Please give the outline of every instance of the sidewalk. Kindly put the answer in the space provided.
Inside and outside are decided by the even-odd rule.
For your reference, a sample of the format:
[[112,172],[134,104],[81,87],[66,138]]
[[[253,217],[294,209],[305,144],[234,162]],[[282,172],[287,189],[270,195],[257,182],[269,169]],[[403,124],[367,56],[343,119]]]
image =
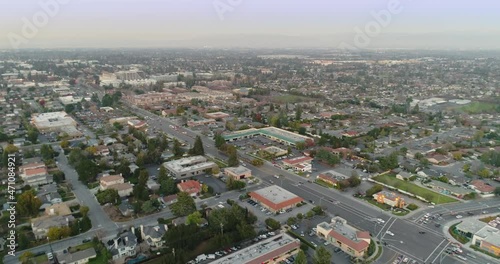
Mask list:
[[483,215],[478,215],[467,217],[465,218],[452,220],[442,225],[442,230],[447,240],[452,243],[456,243],[460,245],[464,251],[477,254],[484,258],[491,260],[494,263],[498,262],[499,260],[488,255],[482,253],[471,248],[470,249],[471,241],[465,244],[462,244],[456,240],[451,236],[449,232],[449,228],[455,224],[462,222],[465,219],[473,219],[478,220],[486,217],[499,215],[497,214],[485,214]]

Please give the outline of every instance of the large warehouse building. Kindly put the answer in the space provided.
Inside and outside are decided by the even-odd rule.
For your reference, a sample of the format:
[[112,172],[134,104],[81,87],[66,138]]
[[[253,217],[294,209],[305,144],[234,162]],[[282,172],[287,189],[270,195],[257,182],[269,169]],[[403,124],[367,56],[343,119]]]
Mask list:
[[216,168],[218,166],[213,162],[208,160],[203,156],[192,156],[194,157],[189,157],[176,160],[170,161],[163,163],[163,165],[169,173],[177,178],[188,177],[199,175],[205,172],[205,170],[210,169]]
[[304,200],[300,197],[276,185],[273,185],[268,187],[257,190],[258,191],[250,192],[249,194],[252,199],[258,202],[263,206],[273,212],[284,210],[295,207],[295,206]]

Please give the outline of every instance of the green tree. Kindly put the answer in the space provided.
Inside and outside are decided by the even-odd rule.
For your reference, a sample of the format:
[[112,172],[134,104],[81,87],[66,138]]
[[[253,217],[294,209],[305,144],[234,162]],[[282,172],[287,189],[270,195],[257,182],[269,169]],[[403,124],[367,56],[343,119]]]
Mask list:
[[228,158],[228,166],[231,167],[235,167],[239,165],[239,160],[236,148],[232,145],[228,145],[226,152],[227,153],[229,157]]
[[226,142],[224,138],[221,134],[216,134],[214,138],[216,148],[220,149],[225,143],[226,145]]
[[330,264],[331,262],[331,254],[327,249],[322,246],[318,246],[320,247],[316,248],[315,253],[313,257],[313,263],[316,264]]
[[353,170],[349,179],[348,178],[349,186],[352,187],[356,187],[360,185],[361,184],[361,180],[357,174],[357,172]]
[[469,172],[471,167],[471,164],[470,163],[466,163],[465,165],[464,163],[462,170],[463,168],[463,172]]
[[175,138],[174,137],[173,143],[173,147],[172,151],[174,155],[174,156],[179,157],[183,155],[183,150],[182,150],[180,142]]
[[112,189],[108,189],[103,191],[98,191],[98,194],[97,192],[96,197],[98,201],[101,205],[104,204],[108,203],[112,203],[116,205],[119,205],[121,201],[117,190]]
[[25,264],[29,263],[30,260],[34,258],[34,254],[33,253],[29,251],[25,251],[19,258],[19,259],[21,262],[21,263]]
[[201,213],[199,211],[195,211],[187,216],[186,224],[189,225],[189,224],[193,224],[197,225],[201,224],[203,219]]
[[271,218],[267,218],[265,221],[267,227],[271,230],[276,230],[280,228],[281,226],[280,222],[279,222],[276,220]]
[[496,187],[494,191],[494,193],[496,196],[500,196],[500,187]]
[[54,158],[54,151],[50,145],[44,144],[43,144],[40,149],[41,156],[44,161],[46,161]]
[[154,212],[157,208],[152,200],[145,201],[141,206],[142,213],[143,212],[148,214]]
[[294,263],[297,264],[307,264],[307,259],[305,254],[303,250],[299,250],[298,254],[297,255]]
[[203,155],[205,154],[204,150],[203,143],[200,136],[196,136],[195,142],[194,143],[193,148],[190,149],[189,153],[193,155]]
[[139,174],[138,183],[134,186],[133,191],[133,196],[138,200],[143,201],[147,201],[149,198],[149,194],[147,186],[147,182],[149,177],[148,171],[146,170],[141,170]]
[[102,99],[101,106],[104,107],[108,107],[112,106],[114,101],[112,97],[112,96],[108,95],[110,94],[105,94]]
[[171,205],[171,209],[175,216],[186,216],[196,211],[196,206],[194,200],[189,194],[185,192],[182,192],[177,195],[177,202]]
[[21,216],[28,217],[34,217],[38,215],[39,210],[42,203],[36,196],[36,194],[34,190],[28,190],[19,195],[17,199],[17,211]]
[[88,215],[89,209],[89,207],[87,206],[81,206],[80,208],[80,212],[84,217]]
[[295,120],[300,121],[301,119],[302,111],[302,107],[299,105],[296,110],[295,115]]
[[174,194],[178,192],[178,190],[174,179],[169,177],[164,178],[166,179],[160,180],[160,192],[165,195],[170,195]]
[[379,192],[383,190],[383,186],[379,184],[377,184],[368,189],[365,193],[366,197],[372,198],[370,197],[374,196],[372,195]]

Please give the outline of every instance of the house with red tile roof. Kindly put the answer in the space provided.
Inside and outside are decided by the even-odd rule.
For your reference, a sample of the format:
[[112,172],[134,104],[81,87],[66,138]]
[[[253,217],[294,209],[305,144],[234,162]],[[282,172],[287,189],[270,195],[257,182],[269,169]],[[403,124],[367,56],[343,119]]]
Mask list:
[[474,190],[484,196],[485,195],[490,195],[494,193],[495,187],[488,184],[482,180],[474,180],[469,183],[469,184]]
[[177,184],[178,189],[182,192],[186,192],[187,193],[191,196],[195,196],[199,194],[202,190],[202,186],[200,183],[200,182],[193,180],[188,180]]
[[346,220],[337,216],[337,217],[332,218],[331,223],[323,222],[317,225],[317,235],[322,238],[326,240],[336,247],[340,248],[343,251],[349,255],[360,259],[364,258],[367,253],[371,240],[369,232],[359,230],[349,225]]

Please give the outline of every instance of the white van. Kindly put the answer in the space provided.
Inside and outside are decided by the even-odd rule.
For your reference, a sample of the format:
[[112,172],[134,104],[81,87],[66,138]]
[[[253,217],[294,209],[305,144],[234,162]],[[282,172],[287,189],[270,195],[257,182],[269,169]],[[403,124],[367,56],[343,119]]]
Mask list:
[[198,263],[207,259],[207,255],[203,254],[196,257],[196,262]]
[[209,259],[215,259],[216,257],[216,255],[214,254],[208,254],[207,257]]

